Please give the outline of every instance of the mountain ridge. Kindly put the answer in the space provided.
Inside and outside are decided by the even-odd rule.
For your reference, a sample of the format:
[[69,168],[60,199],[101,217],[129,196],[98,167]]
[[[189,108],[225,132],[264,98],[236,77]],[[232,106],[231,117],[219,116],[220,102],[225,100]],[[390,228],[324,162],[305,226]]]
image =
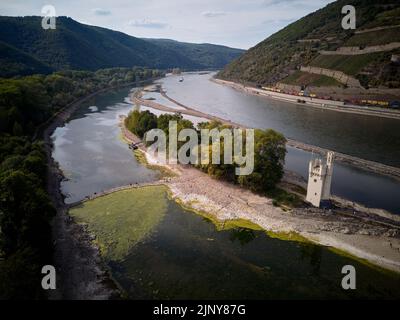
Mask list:
[[[177,67],[186,70],[196,70],[221,68],[227,63],[241,54],[243,50],[224,47],[226,52],[212,52],[213,46],[204,51],[213,59],[203,59],[189,50],[183,53],[179,51],[182,47],[189,48],[198,46],[198,44],[193,44],[174,42],[175,47],[170,45],[168,47],[155,44],[151,39],[145,40],[117,31],[101,27],[88,25],[80,23],[71,18],[62,16],[57,18],[57,28],[45,30],[41,28],[41,17],[36,16],[18,17],[12,17],[0,16],[0,62],[9,66],[17,66],[16,71],[0,72],[0,76],[24,75],[46,70],[56,71],[65,69],[92,70],[115,67],[131,67],[136,66],[163,69],[173,68]],[[21,53],[12,60],[11,51]]]

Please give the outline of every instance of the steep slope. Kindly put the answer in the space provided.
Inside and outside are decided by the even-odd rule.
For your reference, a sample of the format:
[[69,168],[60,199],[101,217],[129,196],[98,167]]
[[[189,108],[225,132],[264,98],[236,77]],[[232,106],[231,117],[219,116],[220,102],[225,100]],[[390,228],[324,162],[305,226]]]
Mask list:
[[52,72],[52,68],[37,60],[31,56],[21,51],[16,48],[5,43],[0,41],[0,75],[7,77],[14,75],[16,73],[20,75],[27,75],[37,73],[42,73],[44,74]]
[[141,66],[160,68],[166,68],[178,65],[183,68],[199,67],[198,65],[185,57],[177,56],[175,52],[165,50],[161,52],[157,46],[137,38],[119,32],[81,24],[70,18],[62,17],[57,18],[57,30],[45,30],[41,28],[41,17],[0,17],[0,40],[32,56],[55,69],[81,69],[94,70],[99,68]]
[[[164,69],[177,67],[188,70],[221,67],[239,55],[242,51],[220,46],[200,45],[180,44],[176,41],[174,46],[157,45],[158,41],[144,40],[119,32],[99,27],[82,24],[68,17],[58,17],[56,30],[44,30],[41,26],[41,17],[33,16],[29,17],[0,17],[0,40],[4,45],[0,46],[0,57],[7,58],[7,67],[3,67],[0,76],[9,76],[28,73],[46,72],[46,68],[29,68],[30,64],[35,65],[35,60],[53,70],[72,69],[96,70],[101,68],[138,66]],[[28,60],[27,55],[33,59],[26,67],[21,67]],[[18,54],[11,54],[11,48],[18,50]]]
[[203,68],[212,69],[218,69],[223,67],[230,62],[238,57],[245,52],[245,50],[227,47],[225,46],[211,44],[205,43],[199,44],[180,42],[168,39],[152,39],[144,38],[143,40],[147,41],[165,49],[171,50],[187,57],[199,63]]
[[[400,3],[390,0],[373,1],[369,0],[339,0],[291,24],[250,49],[238,59],[229,64],[217,76],[223,79],[250,83],[256,85],[271,85],[281,81],[297,85],[321,83],[334,85],[338,84],[333,77],[331,81],[299,71],[301,66],[326,67],[344,72],[358,79],[364,87],[377,86],[398,87],[400,82],[394,80],[399,75],[399,68],[395,66],[391,60],[392,56],[398,54],[399,49],[385,50],[376,53],[365,49],[366,53],[349,57],[348,51],[359,50],[359,54],[365,52],[361,50],[370,46],[385,45],[395,42],[400,42],[400,28],[395,26],[400,24]],[[343,16],[341,12],[342,7],[350,3],[356,8],[357,20],[357,30],[345,30],[340,26]],[[357,33],[368,28],[378,28],[378,30],[368,30],[364,33]],[[315,82],[307,83],[301,82],[306,78]],[[351,49],[348,48],[342,51],[343,47],[355,47]]]

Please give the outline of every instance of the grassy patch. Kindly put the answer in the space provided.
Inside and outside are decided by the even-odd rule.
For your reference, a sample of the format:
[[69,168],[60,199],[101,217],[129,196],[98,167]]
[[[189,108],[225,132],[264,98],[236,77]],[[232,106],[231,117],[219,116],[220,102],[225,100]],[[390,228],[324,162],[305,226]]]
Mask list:
[[295,232],[278,232],[266,231],[267,235],[271,238],[288,241],[294,241],[304,243],[312,243],[311,241],[306,238]]
[[400,7],[399,7],[386,11],[384,11],[375,16],[375,18],[368,21],[368,23],[363,26],[363,29],[373,28],[377,27],[388,26],[392,26],[400,24]]
[[153,186],[121,191],[92,200],[88,201],[77,207],[73,208],[69,211],[70,215],[79,223],[86,223],[90,232],[96,235],[96,243],[98,244],[102,254],[106,259],[118,261],[123,259],[129,252],[132,247],[150,233],[159,224],[167,210],[167,199],[165,195],[166,187],[162,186]]
[[273,199],[273,205],[281,207],[284,210],[289,210],[293,208],[301,206],[303,202],[299,196],[295,194],[286,191],[280,188],[275,188],[274,190],[270,191],[266,194],[269,197]]
[[310,73],[300,71],[296,71],[291,75],[282,80],[281,82],[287,84],[292,85],[303,86],[301,85],[308,86],[315,86],[319,87],[324,86],[332,86],[339,87],[343,85],[340,82],[333,78],[323,75],[312,74]]
[[352,56],[338,55],[320,55],[313,60],[310,64],[311,66],[334,70],[342,71],[346,74],[351,75],[355,75],[361,71],[365,67],[369,64],[380,59],[383,53],[373,53],[369,54],[365,54]]
[[396,27],[398,28],[380,30],[368,32],[369,33],[356,34],[346,41],[343,46],[371,46],[387,44],[393,42],[400,42],[400,27]]

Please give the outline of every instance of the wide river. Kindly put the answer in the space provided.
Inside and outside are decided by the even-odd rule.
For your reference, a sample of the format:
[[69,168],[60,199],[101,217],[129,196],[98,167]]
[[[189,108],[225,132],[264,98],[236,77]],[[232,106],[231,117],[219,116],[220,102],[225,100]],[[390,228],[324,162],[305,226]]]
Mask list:
[[[234,225],[222,230],[209,220],[186,210],[167,197],[165,188],[148,187],[136,190],[120,192],[88,202],[72,210],[71,214],[79,221],[88,223],[89,230],[97,235],[97,241],[105,251],[105,257],[113,276],[131,298],[181,298],[185,299],[202,298],[275,298],[398,298],[400,294],[400,277],[338,254],[322,246],[273,238],[262,231]],[[129,90],[124,89],[99,95],[83,105],[64,126],[57,128],[53,136],[55,148],[53,154],[67,178],[62,184],[62,191],[67,197],[66,202],[72,202],[109,188],[136,182],[152,181],[157,179],[157,173],[140,165],[120,137],[118,122],[119,115],[128,113],[132,106],[127,98]],[[341,268],[349,263],[357,269],[357,291],[344,291],[341,286]]]
[[[288,138],[310,144],[362,158],[400,167],[400,120],[381,118],[324,110],[277,101],[245,93],[226,86],[209,81],[213,73],[209,74],[184,74],[184,82],[179,82],[180,76],[169,76],[159,81],[169,96],[182,103],[209,114],[217,116],[252,128],[272,128],[282,133]],[[382,208],[400,215],[400,182],[394,179],[369,172],[353,166],[343,164],[336,162],[334,168],[334,174],[332,184],[332,192],[336,195],[362,204],[368,207]],[[308,175],[308,164],[312,153],[289,147],[285,167],[301,175],[307,179]]]

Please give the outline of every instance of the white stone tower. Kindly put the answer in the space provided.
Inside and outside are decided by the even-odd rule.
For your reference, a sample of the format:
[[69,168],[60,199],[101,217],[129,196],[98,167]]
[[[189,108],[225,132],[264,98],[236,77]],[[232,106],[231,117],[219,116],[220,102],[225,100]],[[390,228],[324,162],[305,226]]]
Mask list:
[[322,163],[322,159],[318,158],[316,159],[312,159],[309,164],[309,176],[308,183],[306,200],[316,207],[320,206],[321,201],[330,199],[330,194],[332,177],[333,169],[333,161],[334,153],[330,151],[327,153],[327,157],[326,164]]

